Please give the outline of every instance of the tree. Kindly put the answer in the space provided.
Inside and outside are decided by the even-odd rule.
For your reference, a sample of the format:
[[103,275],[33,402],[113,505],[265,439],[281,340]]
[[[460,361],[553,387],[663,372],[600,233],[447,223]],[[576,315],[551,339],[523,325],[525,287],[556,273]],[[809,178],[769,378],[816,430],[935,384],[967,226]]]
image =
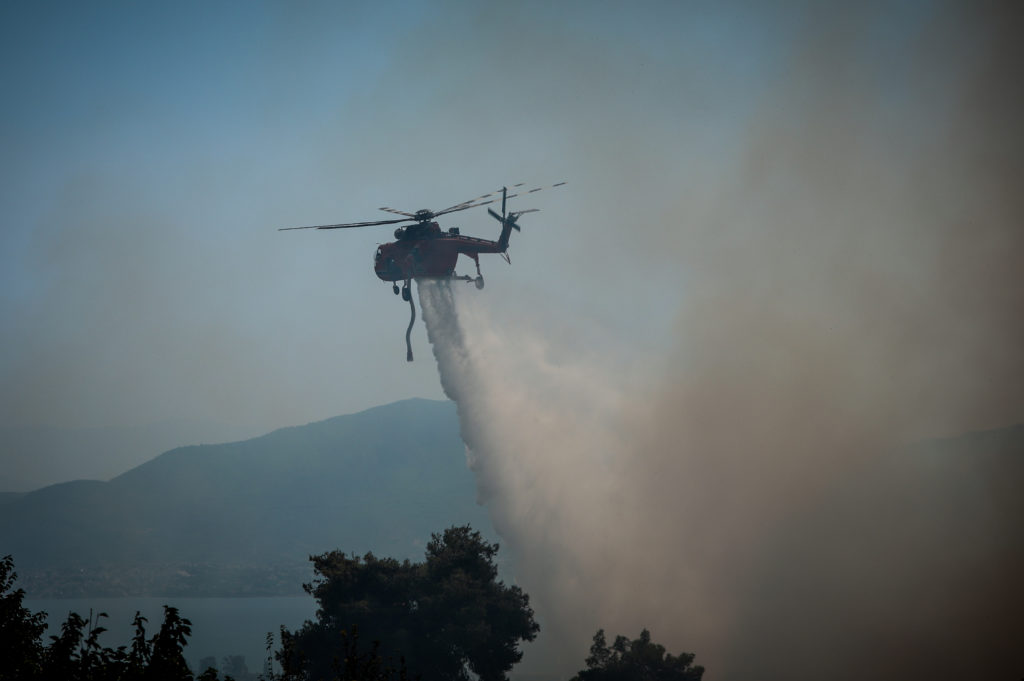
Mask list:
[[[136,631],[129,646],[121,646],[116,649],[100,646],[99,637],[107,630],[99,623],[107,614],[99,613],[86,619],[73,611],[61,626],[59,634],[50,636],[50,645],[45,645],[40,641],[46,628],[46,613],[33,614],[23,606],[24,590],[13,588],[16,578],[11,555],[0,559],[0,681],[25,681],[59,679],[70,681],[193,681],[193,675],[184,660],[184,649],[191,631],[191,623],[180,616],[176,608],[165,606],[165,618],[159,632],[151,638],[146,638],[144,624],[147,620],[137,612],[133,622]],[[216,670],[208,670],[198,678],[202,681],[218,681]]]
[[24,589],[13,589],[17,577],[12,556],[8,555],[0,559],[0,645],[5,661],[0,670],[0,681],[15,680],[35,677],[40,673],[44,652],[40,639],[47,626],[45,622],[46,613],[33,614],[23,606]]
[[372,641],[388,664],[381,668],[382,675],[395,674],[404,667],[412,674],[441,681],[465,681],[471,672],[484,681],[504,681],[510,668],[523,657],[518,642],[534,640],[539,629],[525,593],[498,580],[494,560],[499,547],[483,540],[480,533],[464,526],[448,528],[443,534],[433,534],[422,563],[379,558],[368,552],[363,558],[335,551],[311,557],[317,579],[303,587],[318,600],[317,621],[307,622],[294,633],[282,629],[282,650],[277,654],[286,678],[346,678],[346,660],[352,659],[355,632],[362,641]]
[[663,646],[651,642],[650,632],[645,628],[638,639],[630,640],[623,636],[617,636],[611,648],[607,646],[604,630],[600,628],[594,636],[589,656],[586,660],[587,669],[580,671],[572,681],[700,681],[704,672],[703,666],[692,666],[695,654],[681,652],[677,657],[667,653]]

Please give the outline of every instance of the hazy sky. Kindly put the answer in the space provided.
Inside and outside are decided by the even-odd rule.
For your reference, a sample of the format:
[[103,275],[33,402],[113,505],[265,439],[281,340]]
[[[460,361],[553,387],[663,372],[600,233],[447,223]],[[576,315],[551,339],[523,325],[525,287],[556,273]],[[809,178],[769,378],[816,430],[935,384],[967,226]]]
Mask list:
[[[653,256],[643,236],[676,229],[688,215],[650,210],[653,205],[709,182],[736,148],[733,129],[755,114],[750,106],[771,83],[797,13],[778,18],[740,6],[650,4],[413,2],[391,3],[5,3],[0,14],[3,88],[0,265],[2,425],[131,425],[181,417],[269,427],[311,420],[407,397],[441,395],[420,327],[415,340],[424,361],[403,362],[407,310],[370,269],[374,247],[391,236],[389,227],[345,232],[277,232],[277,227],[383,218],[377,207],[440,208],[514,182],[571,184],[517,206],[541,208],[513,239],[511,269],[494,257],[483,262],[489,302],[514,314],[552,319],[552,334],[567,334],[586,350],[629,336],[643,352],[657,347],[670,327],[684,274],[672,258]],[[444,223],[492,237],[498,226],[478,208]],[[629,303],[613,314],[609,301]]]
[[[371,271],[373,248],[390,237],[389,227],[330,232],[277,232],[277,227],[384,218],[377,207],[440,208],[513,182],[570,184],[516,205],[543,209],[525,217],[511,248],[512,268],[494,257],[482,262],[489,286],[481,293],[500,320],[536,323],[566,354],[595,353],[629,372],[651,370],[671,348],[681,305],[700,285],[698,267],[729,263],[727,250],[709,251],[706,236],[733,220],[756,221],[726,201],[755,160],[768,178],[785,168],[760,141],[766,124],[798,139],[801,124],[831,122],[839,132],[882,130],[874,139],[894,158],[919,153],[939,139],[929,122],[955,103],[958,59],[984,44],[984,32],[953,35],[952,58],[935,71],[921,67],[922,41],[944,10],[919,2],[879,4],[842,18],[815,3],[539,3],[415,2],[391,3],[50,3],[5,3],[0,11],[2,172],[0,425],[130,425],[185,417],[268,427],[304,422],[411,396],[442,397],[421,325],[414,338],[418,362],[404,362],[404,331],[409,311]],[[478,208],[443,223],[483,237],[496,234],[497,225]],[[772,192],[799,191],[800,176],[781,171]],[[844,30],[817,31],[826,17]],[[870,93],[866,105],[845,92]],[[802,72],[811,54],[820,68]]]

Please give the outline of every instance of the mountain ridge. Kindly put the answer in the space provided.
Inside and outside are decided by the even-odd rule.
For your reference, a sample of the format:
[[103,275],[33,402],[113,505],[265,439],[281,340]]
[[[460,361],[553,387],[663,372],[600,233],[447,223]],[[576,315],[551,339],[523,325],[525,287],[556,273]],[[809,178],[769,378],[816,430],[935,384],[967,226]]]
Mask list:
[[130,427],[104,427],[0,426],[0,460],[5,464],[0,471],[0,489],[4,493],[27,493],[46,486],[79,479],[107,480],[184,442],[212,444],[244,439],[255,435],[256,428],[192,420],[177,420]]
[[116,572],[115,566],[266,566],[274,564],[305,565],[307,555],[337,548],[358,553],[372,551],[401,558],[418,558],[431,534],[453,524],[470,524],[493,537],[487,513],[475,503],[475,481],[467,466],[453,402],[411,399],[302,425],[281,428],[252,439],[214,445],[191,445],[172,449],[106,482],[82,480],[47,486],[0,506],[0,545],[15,556],[20,572],[53,575],[62,569]]
[[[251,439],[213,445],[191,445],[173,448],[107,481],[79,480],[54,484],[29,493],[5,495],[0,506],[0,553],[14,554],[23,585],[32,596],[121,595],[263,595],[296,593],[309,578],[308,555],[335,549],[419,560],[429,535],[453,524],[471,524],[493,541],[497,538],[485,509],[476,504],[476,482],[467,464],[454,403],[415,398],[306,424],[280,428]],[[859,468],[836,482],[830,511],[842,519],[880,513],[879,500],[884,499],[891,518],[877,523],[906,531],[925,528],[935,538],[956,527],[961,536],[978,536],[981,527],[1013,566],[1020,561],[1019,519],[1024,517],[1024,424],[922,441],[901,449],[894,456],[866,457]],[[811,532],[822,512],[808,512]]]

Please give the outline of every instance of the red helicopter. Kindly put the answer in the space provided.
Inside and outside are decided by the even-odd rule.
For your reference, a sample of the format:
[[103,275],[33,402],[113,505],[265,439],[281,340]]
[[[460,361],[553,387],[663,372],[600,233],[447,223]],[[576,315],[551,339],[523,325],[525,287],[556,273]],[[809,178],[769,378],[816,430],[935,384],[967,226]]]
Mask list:
[[[302,227],[284,228],[278,231],[305,229],[340,229],[412,222],[413,224],[397,228],[394,233],[396,241],[380,245],[374,255],[374,271],[382,281],[393,282],[393,292],[411,305],[411,320],[406,334],[407,346],[407,361],[413,361],[410,339],[411,330],[415,320],[415,307],[411,292],[411,280],[416,278],[453,279],[475,282],[478,289],[483,289],[484,281],[480,271],[479,254],[499,253],[510,263],[507,250],[512,229],[520,230],[517,220],[521,215],[538,209],[528,209],[506,213],[507,199],[565,185],[566,181],[547,186],[519,191],[523,183],[512,186],[514,193],[509,194],[507,187],[437,211],[425,209],[410,213],[383,206],[380,210],[404,216],[397,219]],[[501,194],[501,215],[488,207],[488,213],[502,224],[502,229],[497,241],[461,235],[458,227],[442,231],[435,218],[447,214],[495,203],[497,193]],[[459,276],[454,271],[459,254],[468,255],[476,265],[477,277]],[[400,291],[398,284],[404,282]]]

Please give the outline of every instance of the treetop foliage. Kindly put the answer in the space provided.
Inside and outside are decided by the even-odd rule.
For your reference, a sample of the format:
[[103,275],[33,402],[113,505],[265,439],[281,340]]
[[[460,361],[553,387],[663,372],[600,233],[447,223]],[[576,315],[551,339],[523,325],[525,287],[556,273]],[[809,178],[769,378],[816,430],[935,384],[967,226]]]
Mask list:
[[471,672],[484,681],[505,681],[508,670],[523,657],[518,642],[533,640],[539,630],[527,597],[517,586],[507,586],[497,579],[496,557],[499,545],[486,542],[479,533],[464,525],[431,535],[422,564],[377,557],[371,553],[358,557],[335,551],[311,557],[317,578],[304,588],[318,600],[317,622],[307,622],[294,633],[282,629],[282,650],[278,656],[287,677],[325,678],[335,675],[332,664],[343,666],[343,657],[339,652],[343,637],[356,630],[363,640],[378,642],[381,655],[395,668],[404,664],[410,674],[438,680],[465,681]]
[[610,648],[606,643],[604,629],[599,629],[594,637],[589,656],[586,660],[587,669],[580,671],[572,681],[701,681],[705,669],[699,665],[692,665],[695,655],[683,652],[676,656],[666,653],[665,647],[652,642],[650,632],[645,628],[638,639],[631,640],[624,636],[618,635]]
[[40,640],[46,628],[45,613],[33,614],[22,605],[25,593],[23,589],[13,589],[17,578],[12,556],[8,555],[0,559],[0,648],[6,661],[0,670],[0,681],[31,678],[38,675],[42,668],[43,650]]
[[[13,588],[17,576],[14,570],[13,558],[8,555],[0,561],[0,681],[48,681],[52,679],[67,681],[191,681],[195,678],[186,663],[183,652],[191,632],[191,621],[181,617],[176,608],[165,606],[165,617],[158,633],[147,639],[145,628],[146,618],[137,613],[133,621],[135,632],[130,645],[113,649],[99,645],[99,637],[107,630],[100,624],[106,613],[90,614],[88,620],[73,611],[61,626],[59,634],[50,636],[49,646],[41,641],[47,627],[45,612],[33,614],[23,606],[24,590]],[[218,677],[214,670],[208,670],[198,678],[204,681],[215,681]]]
[[[318,600],[317,618],[293,633],[281,628],[281,646],[275,655],[282,668],[280,675],[270,672],[267,681],[299,681],[329,679],[340,681],[405,681],[417,678],[442,681],[468,681],[474,675],[482,681],[506,681],[508,671],[523,657],[518,643],[535,639],[539,629],[525,593],[498,580],[495,561],[499,545],[488,543],[467,525],[432,535],[422,564],[367,555],[361,557],[334,551],[312,557],[316,579],[303,587]],[[164,606],[164,620],[157,634],[146,637],[146,618],[137,612],[133,621],[135,632],[129,645],[112,649],[99,644],[105,612],[86,619],[72,612],[47,646],[42,642],[47,613],[32,614],[23,604],[25,590],[13,588],[16,580],[11,555],[0,561],[0,681],[217,681],[219,675],[212,667],[195,677],[183,657],[192,623],[171,606]],[[691,653],[669,654],[663,646],[653,643],[646,628],[636,640],[619,635],[609,647],[602,629],[595,634],[586,665],[571,681],[701,681],[704,671]],[[268,633],[267,648],[269,657],[273,638]]]

